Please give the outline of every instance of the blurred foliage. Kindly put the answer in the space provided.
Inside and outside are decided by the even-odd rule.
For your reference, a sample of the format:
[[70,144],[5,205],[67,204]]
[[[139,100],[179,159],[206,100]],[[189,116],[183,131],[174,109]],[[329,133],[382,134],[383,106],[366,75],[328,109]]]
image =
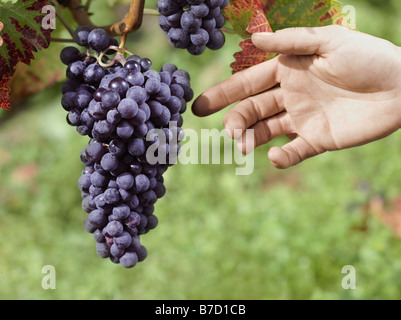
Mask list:
[[[0,299],[401,299],[401,240],[366,206],[373,195],[380,194],[389,199],[400,196],[401,166],[400,155],[401,136],[398,132],[387,138],[362,147],[321,155],[286,171],[279,171],[271,167],[266,156],[268,145],[255,150],[255,170],[251,176],[235,176],[235,165],[176,165],[166,173],[167,195],[156,203],[156,215],[160,218],[158,227],[141,238],[149,253],[147,260],[128,270],[96,256],[94,238],[83,230],[84,213],[81,208],[77,182],[82,166],[79,160],[80,150],[87,144],[87,139],[78,135],[65,121],[65,112],[60,106],[60,84],[55,86],[14,107],[14,113],[1,112],[0,118]],[[229,76],[233,53],[238,50],[239,37],[228,35],[225,47],[217,52],[209,51],[199,57],[190,56],[187,52],[171,48],[157,25],[157,17],[145,17],[143,27],[130,37],[128,47],[137,54],[151,58],[156,69],[168,60],[190,71],[196,96],[205,89]],[[359,1],[346,2],[356,7],[358,29],[401,44],[401,3],[397,1]],[[197,130],[217,128],[222,130],[222,111],[208,118],[196,118],[188,108],[183,127]],[[56,290],[44,290],[41,286],[43,265],[53,265],[56,269]],[[341,285],[344,265],[353,265],[356,269],[356,290],[344,290]],[[106,22],[116,19],[100,8],[107,0],[93,1],[96,6],[94,20]],[[276,139],[270,145],[282,145],[285,139]]]

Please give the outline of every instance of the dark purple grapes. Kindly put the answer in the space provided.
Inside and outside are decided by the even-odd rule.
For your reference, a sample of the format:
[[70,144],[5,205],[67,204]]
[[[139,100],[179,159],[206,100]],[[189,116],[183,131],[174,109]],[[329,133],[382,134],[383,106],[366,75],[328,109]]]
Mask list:
[[160,14],[159,21],[160,28],[166,33],[169,44],[175,48],[186,49],[191,55],[201,55],[207,47],[212,50],[220,49],[224,45],[225,41],[224,35],[219,29],[225,25],[225,18],[222,11],[228,4],[229,0],[158,0],[157,8]]
[[[106,258],[126,268],[131,268],[146,258],[147,250],[140,242],[140,236],[157,227],[158,220],[154,213],[156,201],[165,194],[165,190],[163,175],[169,166],[175,163],[178,140],[178,126],[182,125],[181,113],[186,110],[186,105],[193,97],[189,74],[170,63],[163,65],[160,71],[152,70],[152,63],[150,59],[133,55],[127,58],[126,63],[115,63],[110,67],[103,68],[95,59],[85,57],[86,50],[107,51],[104,56],[115,54],[114,50],[107,49],[110,45],[118,46],[114,39],[98,29],[91,30],[84,26],[74,33],[78,44],[87,48],[81,53],[76,47],[65,47],[59,57],[67,66],[67,81],[63,86],[61,104],[67,112],[67,123],[76,127],[77,132],[90,138],[89,142],[80,155],[80,159],[85,167],[78,181],[78,188],[82,198],[81,207],[88,215],[84,222],[85,231],[92,233],[96,244],[96,251],[99,257]],[[204,41],[205,34],[200,27],[198,32],[190,35],[199,43]],[[167,21],[178,23],[184,13],[180,13],[170,17]],[[170,128],[170,121],[178,122]]]

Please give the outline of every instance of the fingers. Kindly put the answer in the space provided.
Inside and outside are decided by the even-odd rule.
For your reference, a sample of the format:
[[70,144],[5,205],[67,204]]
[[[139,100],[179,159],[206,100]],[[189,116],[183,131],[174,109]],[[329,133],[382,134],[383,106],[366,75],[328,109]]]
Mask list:
[[314,149],[307,141],[300,137],[299,137],[288,143],[282,147],[274,147],[270,149],[268,153],[268,157],[273,166],[279,169],[285,169],[289,167],[293,166],[301,162],[306,159],[322,153]]
[[284,100],[282,91],[279,87],[254,96],[252,96],[240,102],[227,112],[223,119],[224,126],[229,137],[236,139],[240,138],[244,131],[259,121],[270,117],[283,111],[284,111]]
[[235,102],[267,90],[271,88],[278,83],[277,78],[277,58],[276,58],[249,68],[237,73],[220,83],[210,88],[200,95],[194,102],[192,106],[192,110],[195,115],[203,117],[218,111],[227,106]]
[[343,27],[337,26],[327,26],[329,27],[305,28],[290,28],[277,31],[274,33],[269,32],[267,33],[254,33],[252,36],[252,41],[255,46],[265,51],[282,54],[309,55],[316,54],[324,54],[330,49],[328,48],[330,37],[336,35],[343,30]]
[[237,143],[238,148],[243,154],[247,154],[254,150],[255,148],[259,146],[267,143],[273,139],[279,136],[294,133],[294,126],[289,114],[287,112],[283,112],[275,116],[258,122],[247,130],[245,132],[240,138]]

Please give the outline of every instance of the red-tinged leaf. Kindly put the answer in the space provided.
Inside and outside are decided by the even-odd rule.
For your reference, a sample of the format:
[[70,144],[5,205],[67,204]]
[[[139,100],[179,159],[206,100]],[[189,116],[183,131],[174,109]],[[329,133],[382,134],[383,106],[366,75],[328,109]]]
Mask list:
[[314,27],[335,24],[341,25],[343,23],[344,15],[342,11],[343,6],[342,3],[336,0],[261,0],[262,7],[271,26],[274,31],[290,27]]
[[233,74],[255,65],[273,58],[277,54],[266,52],[254,46],[250,38],[249,38],[240,42],[241,51],[234,54],[235,61],[230,65],[232,69]]
[[[289,27],[308,27],[321,26],[333,24],[343,24],[344,14],[342,11],[342,4],[336,0],[247,0],[237,1],[233,0],[230,8],[224,13],[232,23],[235,30],[244,37],[249,37],[250,33],[274,31]],[[235,62],[231,64],[234,73],[256,64],[267,60],[273,58],[276,54],[267,53],[253,46],[249,39],[247,39],[239,43],[243,51],[234,54]],[[257,9],[246,27],[243,26],[245,18],[249,18],[250,14],[246,14],[242,19],[239,16],[241,10],[247,10],[251,7],[256,8],[262,8],[265,21],[260,13],[260,9]],[[235,28],[242,28],[246,30],[241,33]]]
[[251,34],[253,33],[262,32],[272,32],[272,29],[266,17],[262,11],[258,11],[253,19],[249,24],[246,29],[247,32]]
[[0,104],[1,108],[8,110],[10,109],[9,94],[9,90],[8,83],[10,79],[10,76],[7,74],[3,76],[0,81]]
[[233,28],[242,38],[246,38],[250,36],[250,33],[246,31],[248,26],[259,14],[259,12],[263,12],[262,6],[260,0],[231,0],[227,6],[224,10],[224,15],[226,19],[230,22]]
[[[235,61],[230,65],[232,69],[232,73],[238,72],[252,66],[273,58],[276,54],[266,52],[254,46],[250,38],[243,40],[238,44],[242,50],[234,54]],[[273,32],[263,12],[258,10],[257,14],[247,27],[246,31],[250,33],[250,34],[258,32]]]
[[61,46],[57,43],[52,43],[48,49],[42,54],[32,61],[30,65],[22,64],[21,63],[17,65],[14,75],[9,82],[10,91],[10,101],[12,105],[16,104],[32,95],[42,91],[51,86],[65,77],[65,66],[60,62],[59,53],[61,50]]
[[44,16],[41,12],[43,6],[47,4],[47,0],[20,0],[16,1],[4,0],[0,0],[0,17],[3,27],[0,33],[3,43],[0,47],[0,74],[2,95],[0,99],[0,108],[5,109],[10,109],[8,89],[7,83],[14,73],[17,63],[22,62],[28,65],[34,57],[33,53],[43,48],[47,48],[49,46],[51,29],[46,30],[41,27],[41,23]]

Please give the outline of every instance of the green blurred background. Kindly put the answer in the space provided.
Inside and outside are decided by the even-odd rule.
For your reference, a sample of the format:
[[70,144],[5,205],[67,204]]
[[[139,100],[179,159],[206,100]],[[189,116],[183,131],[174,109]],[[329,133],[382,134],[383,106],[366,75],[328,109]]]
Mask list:
[[[149,253],[145,261],[127,270],[97,256],[92,235],[85,232],[82,225],[86,215],[81,208],[77,181],[82,167],[78,155],[88,141],[65,123],[65,112],[60,106],[60,85],[58,84],[14,107],[14,112],[0,112],[0,299],[401,299],[401,232],[401,210],[391,203],[401,195],[401,136],[398,132],[387,138],[362,147],[321,155],[285,171],[275,170],[265,157],[269,146],[283,144],[287,140],[279,139],[255,151],[255,170],[251,176],[235,176],[235,165],[175,165],[166,174],[167,195],[156,203],[156,214],[159,219],[158,227],[141,238]],[[229,76],[233,53],[238,51],[238,36],[227,35],[227,42],[223,49],[196,57],[169,46],[163,33],[158,29],[156,17],[146,16],[141,30],[130,35],[128,48],[140,55],[150,57],[156,68],[168,61],[190,71],[195,95]],[[382,37],[401,45],[401,1],[359,0],[344,2],[355,6],[358,30]],[[184,128],[221,130],[224,111],[207,118],[196,118],[189,109],[184,116]],[[94,22],[100,24],[116,21],[110,10],[102,10],[105,0],[94,1]],[[44,290],[41,285],[44,265],[53,265],[56,270],[56,290]],[[356,270],[356,290],[344,290],[341,285],[344,265],[353,265]],[[373,209],[369,204],[377,194],[387,199],[383,208]],[[383,224],[383,217],[388,217],[391,223]],[[147,7],[151,8],[155,2],[147,1]],[[63,45],[52,44],[58,51]]]

